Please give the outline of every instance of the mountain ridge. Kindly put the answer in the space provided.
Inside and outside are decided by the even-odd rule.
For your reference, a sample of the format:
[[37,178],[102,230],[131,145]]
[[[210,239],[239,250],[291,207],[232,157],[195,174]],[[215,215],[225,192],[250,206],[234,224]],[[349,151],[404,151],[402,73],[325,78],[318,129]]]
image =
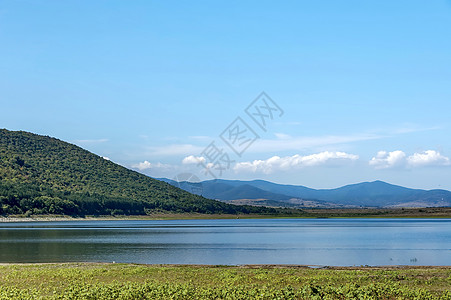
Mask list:
[[[254,180],[246,181],[234,180],[214,179],[200,182],[204,191],[210,198],[228,202],[240,200],[267,200],[283,202],[284,204],[289,203],[293,203],[295,199],[306,200],[324,207],[333,207],[334,205],[338,207],[432,207],[451,206],[451,191],[436,189],[430,190],[414,189],[392,184],[379,180],[368,182],[355,183],[332,189],[314,189],[299,185],[295,185],[279,184],[263,180]],[[240,197],[239,193],[234,194],[233,191],[238,190],[245,186],[249,186],[253,187],[253,193],[249,193],[244,197]],[[221,193],[214,190],[216,185],[222,185],[222,189],[227,190],[227,193]],[[302,208],[302,205],[293,205],[292,207]],[[271,197],[271,194],[277,195],[278,198]]]

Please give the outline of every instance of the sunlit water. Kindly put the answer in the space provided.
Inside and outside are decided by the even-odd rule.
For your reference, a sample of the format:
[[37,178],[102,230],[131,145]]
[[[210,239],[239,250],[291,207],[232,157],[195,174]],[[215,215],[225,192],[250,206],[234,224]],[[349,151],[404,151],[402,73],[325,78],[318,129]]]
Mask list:
[[292,264],[317,265],[451,265],[451,220],[441,219],[265,219],[251,220],[236,219],[232,220],[176,220],[154,221],[87,221],[0,223],[0,262],[121,262],[159,264]]

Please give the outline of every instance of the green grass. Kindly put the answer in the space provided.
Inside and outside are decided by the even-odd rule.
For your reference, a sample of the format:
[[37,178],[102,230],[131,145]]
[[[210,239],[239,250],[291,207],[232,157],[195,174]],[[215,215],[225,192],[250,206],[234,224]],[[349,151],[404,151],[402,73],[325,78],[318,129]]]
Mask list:
[[451,299],[451,268],[349,268],[315,269],[291,267],[261,266],[257,267],[197,266],[171,266],[116,264],[87,264],[72,263],[62,264],[0,265],[0,299]]

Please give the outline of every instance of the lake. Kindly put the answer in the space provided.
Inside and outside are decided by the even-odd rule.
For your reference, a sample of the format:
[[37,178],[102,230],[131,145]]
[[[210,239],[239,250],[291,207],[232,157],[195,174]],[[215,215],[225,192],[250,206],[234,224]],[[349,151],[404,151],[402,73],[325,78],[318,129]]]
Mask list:
[[231,219],[225,220],[144,220],[38,222],[0,223],[0,262],[116,262],[158,264],[219,264],[228,265],[251,264],[289,264],[342,266],[365,265],[451,265],[451,220],[445,219]]

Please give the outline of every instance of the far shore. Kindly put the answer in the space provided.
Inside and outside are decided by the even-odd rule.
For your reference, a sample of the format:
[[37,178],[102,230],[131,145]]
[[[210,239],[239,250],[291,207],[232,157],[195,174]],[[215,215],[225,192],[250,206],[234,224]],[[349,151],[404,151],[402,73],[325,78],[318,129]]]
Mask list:
[[0,222],[41,222],[64,221],[126,220],[177,220],[200,219],[255,219],[278,218],[447,218],[451,218],[451,207],[444,207],[442,208],[366,208],[332,209],[316,209],[290,210],[276,214],[267,215],[261,214],[210,214],[188,213],[157,213],[149,215],[134,215],[128,216],[124,215],[112,216],[88,216],[78,217],[62,215],[40,215],[24,216],[18,215],[4,216],[0,216]]

